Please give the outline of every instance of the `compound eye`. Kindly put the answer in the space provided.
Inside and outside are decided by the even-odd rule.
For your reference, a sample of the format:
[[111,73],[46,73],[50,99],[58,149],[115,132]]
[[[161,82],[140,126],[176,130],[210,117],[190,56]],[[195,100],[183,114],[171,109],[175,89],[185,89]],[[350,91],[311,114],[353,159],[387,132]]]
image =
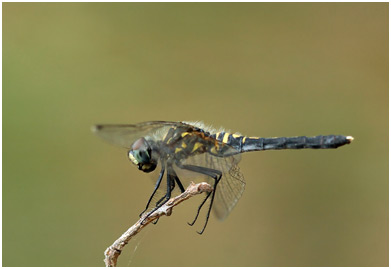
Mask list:
[[150,172],[154,170],[156,168],[157,164],[157,160],[153,160],[152,157],[152,149],[149,144],[147,140],[143,137],[135,141],[132,146],[131,149],[128,154],[130,159],[134,164],[138,166],[139,170],[141,170],[145,172]]
[[150,161],[150,156],[147,151],[143,150],[140,150],[139,153],[139,160],[144,163],[146,163]]
[[140,163],[137,157],[138,156],[134,154],[136,153],[132,151],[134,150],[131,150],[128,152],[128,156],[129,158],[132,162],[133,163],[136,165],[140,165]]
[[[133,142],[132,148],[129,153],[133,155],[133,159],[131,155],[130,157],[135,164],[140,163],[145,164],[150,162],[151,160],[151,149],[147,141],[144,137],[137,139],[134,143]],[[133,160],[134,157],[136,161]]]
[[134,142],[132,146],[132,150],[141,150],[146,148],[147,147],[147,143],[144,137],[140,138]]

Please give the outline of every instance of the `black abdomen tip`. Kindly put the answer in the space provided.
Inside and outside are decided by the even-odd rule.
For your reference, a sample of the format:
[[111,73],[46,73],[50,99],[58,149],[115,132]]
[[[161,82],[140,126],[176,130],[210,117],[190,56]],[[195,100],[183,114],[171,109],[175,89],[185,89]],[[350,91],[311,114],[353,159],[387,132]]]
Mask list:
[[351,136],[347,136],[337,135],[336,136],[332,135],[331,136],[327,136],[323,138],[326,140],[322,143],[326,148],[328,147],[333,148],[337,148],[344,145],[349,144],[355,139]]

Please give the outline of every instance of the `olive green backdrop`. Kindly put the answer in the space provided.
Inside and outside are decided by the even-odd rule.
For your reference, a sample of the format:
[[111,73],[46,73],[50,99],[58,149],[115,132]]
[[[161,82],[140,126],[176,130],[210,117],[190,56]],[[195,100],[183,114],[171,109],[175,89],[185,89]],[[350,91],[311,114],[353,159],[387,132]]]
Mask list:
[[150,225],[126,247],[119,260],[120,266],[388,266],[388,3],[246,3],[3,3],[3,266],[103,266],[103,250],[137,220],[153,189],[151,177],[138,171],[127,159],[126,151],[103,142],[91,133],[90,128],[95,123],[133,123],[151,120],[200,120],[251,136],[280,136],[344,134],[356,137],[353,144],[334,150],[273,151],[249,153],[242,158],[241,167],[247,181],[246,191],[231,215],[222,223],[212,217],[204,235],[198,235],[204,215],[196,227],[186,225],[194,216],[199,200],[193,199],[178,207],[172,216],[162,218],[157,225]]

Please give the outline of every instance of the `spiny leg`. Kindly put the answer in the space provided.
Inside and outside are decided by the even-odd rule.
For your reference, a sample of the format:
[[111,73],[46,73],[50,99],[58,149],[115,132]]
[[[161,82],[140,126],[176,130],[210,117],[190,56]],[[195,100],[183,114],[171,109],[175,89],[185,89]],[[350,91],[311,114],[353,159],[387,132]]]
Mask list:
[[170,172],[175,180],[175,181],[178,185],[178,186],[180,189],[181,193],[184,193],[185,191],[185,190],[181,182],[176,173],[174,169],[170,169]]
[[[186,191],[185,190],[181,182],[177,176],[174,170],[172,169],[170,169],[170,173],[175,180],[176,183],[177,181],[178,186],[180,189],[182,193]],[[157,207],[161,201],[166,197],[164,195],[156,204]],[[175,183],[173,182],[171,190],[173,190],[175,186]],[[155,219],[157,220],[152,223],[155,224],[157,223],[159,219]]]
[[155,194],[161,183],[165,170],[164,164],[162,164],[162,168],[160,173],[153,192],[148,201],[145,209],[140,213],[139,217],[141,217],[143,213],[147,210]]
[[198,208],[196,216],[193,222],[189,223],[189,225],[193,225],[196,221],[199,215],[201,209],[204,204],[211,194],[212,194],[211,201],[208,210],[206,218],[206,221],[202,230],[197,233],[201,234],[203,233],[207,225],[209,218],[214,199],[215,193],[217,186],[217,185],[220,180],[222,176],[222,172],[221,171],[209,168],[191,165],[185,165],[177,164],[180,168],[195,172],[206,175],[211,177],[215,180],[214,184],[213,191],[207,195],[207,196]]
[[[155,206],[158,207],[159,207],[159,206],[164,199],[166,198],[166,195],[164,195],[156,202]],[[172,177],[173,177],[171,173],[170,172],[171,180],[171,184],[170,189],[171,187],[171,193],[172,191],[173,190],[175,186],[175,182]],[[163,205],[164,203],[164,202],[162,203]]]
[[171,197],[171,192],[173,188],[174,180],[169,172],[171,170],[168,170],[167,177],[167,191],[165,196],[163,197],[165,198],[163,202],[152,210],[153,211],[149,212],[142,222],[142,223],[153,213],[168,201]]
[[196,231],[201,235],[204,231],[205,229],[209,219],[210,214],[214,199],[215,195],[216,192],[215,192],[217,185],[220,180],[222,175],[221,175],[217,178],[215,178],[215,181],[213,189],[214,189],[212,195],[210,205],[208,209],[205,225],[204,223],[204,226],[200,232]]
[[193,226],[195,223],[198,217],[202,207],[203,207],[204,204],[207,200],[212,192],[209,192],[205,198],[204,198],[203,202],[199,205],[196,215],[194,219],[191,223],[189,222],[187,223],[191,226]]
[[[161,202],[162,202],[165,197],[166,199],[166,195],[165,195],[159,199],[156,203],[156,207],[159,208],[163,205],[164,205],[166,201],[165,200],[162,204]],[[171,192],[172,192],[173,188],[174,190],[175,184],[174,179],[173,181],[172,179]],[[157,224],[157,223],[159,219],[158,217],[154,222],[151,223],[156,224]]]
[[[158,205],[162,202],[165,197],[166,199],[166,195],[164,195],[156,202],[155,207],[157,207],[158,208],[162,206],[165,202],[163,202],[160,206]],[[175,182],[174,181],[172,182],[173,184],[171,187],[171,191],[173,190],[175,186]],[[154,222],[152,222],[154,225],[157,224],[157,223],[159,219],[158,217]]]
[[[155,206],[159,208],[160,207],[159,205],[163,200],[166,196],[164,195],[157,201]],[[155,219],[157,220],[151,223],[156,224],[157,224],[157,223],[159,219]],[[173,187],[172,185],[171,189],[172,191],[175,186],[173,183]],[[162,206],[164,204],[163,202]]]

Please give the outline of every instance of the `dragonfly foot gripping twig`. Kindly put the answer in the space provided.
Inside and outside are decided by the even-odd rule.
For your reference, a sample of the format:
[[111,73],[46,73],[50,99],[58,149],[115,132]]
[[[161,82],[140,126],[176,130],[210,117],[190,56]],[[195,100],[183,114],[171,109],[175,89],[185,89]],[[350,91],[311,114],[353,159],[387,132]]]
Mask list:
[[111,246],[106,249],[105,254],[104,252],[105,257],[104,261],[107,267],[115,267],[117,263],[118,258],[126,244],[130,241],[130,239],[142,230],[146,226],[163,215],[170,216],[173,208],[182,202],[198,194],[205,192],[209,193],[213,191],[213,187],[207,183],[203,182],[196,184],[192,182],[186,190],[182,193],[176,197],[172,198],[157,210],[148,216],[149,212],[144,213],[139,220],[115,241]]

